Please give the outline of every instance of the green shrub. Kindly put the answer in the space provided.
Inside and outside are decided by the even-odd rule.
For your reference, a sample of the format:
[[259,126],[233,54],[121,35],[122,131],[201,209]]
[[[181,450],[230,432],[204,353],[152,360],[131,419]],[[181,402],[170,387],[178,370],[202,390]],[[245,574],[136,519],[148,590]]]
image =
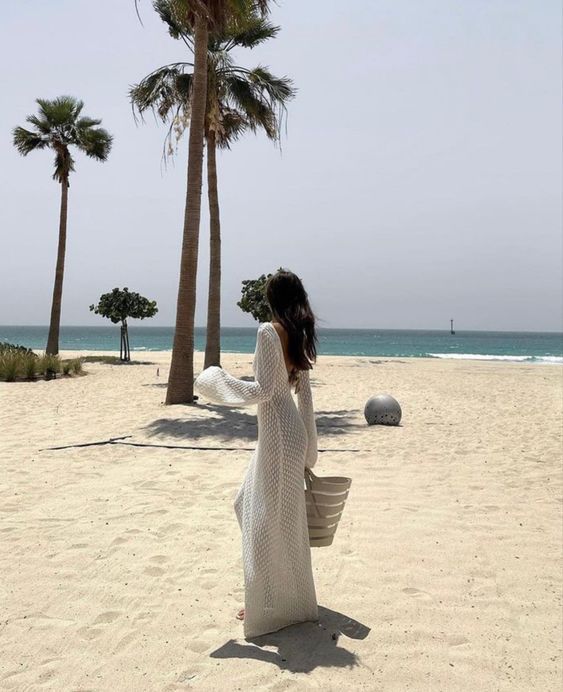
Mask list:
[[81,358],[76,358],[72,360],[71,361],[72,372],[77,375],[83,373],[82,360]]
[[50,379],[56,377],[56,374],[61,372],[61,361],[58,355],[53,355],[45,354],[39,358],[38,365],[38,370],[40,373],[45,375],[46,379]]
[[34,379],[37,373],[39,360],[38,356],[32,350],[20,345],[4,342],[0,342],[0,380],[9,381],[14,381],[17,379]]
[[38,356],[32,350],[20,345],[14,344],[7,342],[0,342],[0,354],[12,352],[20,353],[31,354],[36,357]]
[[44,376],[46,380],[55,378],[57,373],[62,373],[67,376],[73,374],[83,374],[82,358],[69,359],[62,361],[58,355],[43,355],[39,356],[29,349],[11,344],[0,343],[0,381],[12,382],[21,379],[33,380],[40,376]]
[[14,382],[20,370],[21,362],[21,355],[17,352],[13,352],[5,351],[0,354],[0,379],[1,379],[7,382]]
[[22,373],[24,377],[31,380],[36,378],[37,370],[37,363],[38,359],[35,353],[26,353],[21,356],[22,362]]
[[91,363],[99,363],[115,365],[151,365],[155,363],[148,361],[124,361],[119,358],[120,357],[108,355],[89,355],[82,358],[82,362]]
[[120,358],[116,356],[103,355],[97,356],[93,355],[89,355],[82,358],[83,362],[92,363],[117,364],[121,364],[122,362]]

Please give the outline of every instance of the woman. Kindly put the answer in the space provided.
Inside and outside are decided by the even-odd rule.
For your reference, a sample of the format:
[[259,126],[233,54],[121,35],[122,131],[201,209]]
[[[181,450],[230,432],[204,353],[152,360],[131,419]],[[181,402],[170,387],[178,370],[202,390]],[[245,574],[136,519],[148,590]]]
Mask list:
[[[242,534],[245,606],[238,614],[238,619],[244,619],[244,637],[252,637],[275,631],[294,623],[318,620],[318,608],[312,570],[304,492],[304,469],[313,467],[317,460],[317,435],[309,377],[309,371],[316,360],[316,342],[315,319],[301,280],[290,271],[280,270],[268,280],[265,293],[274,320],[259,324],[253,367],[255,380],[251,382],[234,378],[220,367],[212,366],[203,371],[195,381],[197,390],[209,400],[229,405],[257,405],[258,441],[243,482],[234,502],[234,508]],[[297,407],[292,394],[292,387],[297,395]]]

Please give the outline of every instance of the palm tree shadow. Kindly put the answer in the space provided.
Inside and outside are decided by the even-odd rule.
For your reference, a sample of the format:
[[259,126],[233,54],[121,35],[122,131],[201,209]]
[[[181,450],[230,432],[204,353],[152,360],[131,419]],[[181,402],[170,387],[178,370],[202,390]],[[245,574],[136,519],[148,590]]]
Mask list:
[[358,412],[353,410],[342,409],[331,411],[317,411],[315,415],[318,432],[324,435],[338,435],[347,434],[347,430],[355,429],[364,427],[364,423],[358,421]]
[[[235,439],[247,442],[257,440],[257,420],[254,412],[246,412],[239,409],[225,406],[209,404],[198,404],[198,409],[206,409],[215,416],[198,417],[177,419],[173,418],[160,418],[145,426],[143,430],[150,437],[183,439],[190,439],[195,440],[211,436],[222,442],[231,441]],[[338,410],[336,411],[319,411],[316,416],[318,431],[324,435],[341,435],[346,434],[352,429],[364,426],[352,421],[357,416],[357,412],[350,410]]]
[[237,409],[219,406],[205,405],[198,405],[199,410],[203,408],[218,415],[213,417],[180,419],[168,418],[158,419],[145,426],[143,430],[151,437],[161,437],[183,439],[199,439],[211,436],[222,442],[238,439],[245,441],[255,440],[257,436],[257,424],[255,415]]
[[[353,639],[365,639],[370,632],[370,628],[338,612],[319,606],[319,621],[300,623],[286,627],[281,630],[256,637],[244,638],[250,645],[231,640],[209,654],[213,658],[248,658],[268,662],[295,673],[308,673],[318,667],[327,667],[351,668],[360,664],[357,655],[337,645],[341,634]],[[277,652],[261,648],[273,646],[277,648]]]

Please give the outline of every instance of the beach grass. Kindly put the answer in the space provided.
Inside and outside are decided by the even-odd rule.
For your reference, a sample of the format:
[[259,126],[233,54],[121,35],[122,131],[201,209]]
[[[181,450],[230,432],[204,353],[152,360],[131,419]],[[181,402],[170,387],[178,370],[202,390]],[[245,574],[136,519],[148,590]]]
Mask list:
[[57,355],[44,354],[40,356],[31,350],[21,346],[9,344],[2,344],[0,348],[0,381],[12,382],[25,380],[30,381],[38,379],[54,379],[59,373],[68,376],[83,374],[82,358],[62,359]]
[[133,360],[129,361],[125,361],[121,360],[118,356],[104,355],[87,355],[82,358],[82,361],[86,363],[99,363],[115,365],[149,365],[154,363],[148,361],[137,361]]

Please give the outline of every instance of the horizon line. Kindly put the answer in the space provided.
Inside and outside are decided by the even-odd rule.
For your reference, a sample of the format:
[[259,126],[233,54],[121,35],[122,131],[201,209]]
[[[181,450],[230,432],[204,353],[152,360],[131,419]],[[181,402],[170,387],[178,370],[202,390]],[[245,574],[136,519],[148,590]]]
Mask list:
[[[322,327],[318,326],[316,330],[361,331],[433,331],[450,333],[450,328],[407,328],[385,327]],[[453,335],[463,332],[527,333],[532,334],[554,334],[563,335],[563,330],[540,330],[518,329],[462,329],[456,328]],[[91,329],[104,328],[111,329],[120,326],[117,322],[115,325],[71,324],[61,324],[60,327],[73,328],[81,328]],[[0,328],[24,328],[28,327],[49,329],[49,324],[0,324]],[[127,327],[151,329],[175,329],[175,325],[154,325],[138,324],[129,324]],[[222,325],[220,329],[243,329],[254,330],[259,323],[254,326],[234,326]],[[206,326],[195,325],[195,329],[201,329],[205,330]]]

